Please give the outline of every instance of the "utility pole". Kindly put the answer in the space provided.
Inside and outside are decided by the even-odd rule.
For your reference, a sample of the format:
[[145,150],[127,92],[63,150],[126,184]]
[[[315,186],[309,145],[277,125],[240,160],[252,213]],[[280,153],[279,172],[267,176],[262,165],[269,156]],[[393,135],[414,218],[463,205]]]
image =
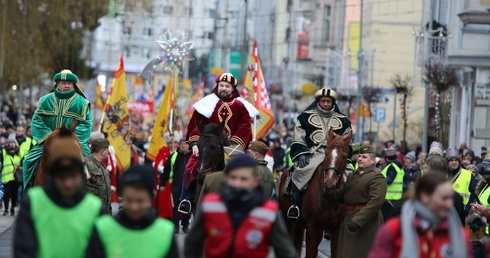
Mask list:
[[225,23],[224,27],[223,44],[223,59],[222,57],[223,68],[225,72],[229,72],[230,71],[229,67],[230,55],[230,40],[228,40],[228,26],[229,16],[228,18],[229,12],[229,1],[227,0],[225,4]]
[[245,65],[249,41],[248,40],[247,33],[247,29],[248,9],[248,0],[244,0],[245,2],[245,9],[244,22],[243,39],[243,43],[242,47],[241,56],[240,76],[241,80],[244,80],[246,72],[246,63]]
[[[429,119],[429,114],[430,84],[427,80],[425,83],[425,92],[424,115],[424,121],[422,141],[422,150],[424,153],[428,153],[428,141]],[[431,42],[430,40],[432,31],[433,19],[433,6],[434,0],[429,0],[429,19],[428,24],[429,22],[429,28],[424,35],[425,35],[426,50],[425,55],[425,59],[428,65],[430,66],[432,50],[431,46]]]
[[361,121],[360,110],[362,93],[363,61],[363,51],[362,47],[363,29],[363,14],[364,0],[359,0],[361,1],[360,8],[360,16],[359,35],[359,39],[358,60],[358,76],[357,81],[358,83],[357,88],[356,109],[357,107],[356,118],[356,129],[355,136],[356,142],[361,142],[362,138],[362,130],[363,132]]

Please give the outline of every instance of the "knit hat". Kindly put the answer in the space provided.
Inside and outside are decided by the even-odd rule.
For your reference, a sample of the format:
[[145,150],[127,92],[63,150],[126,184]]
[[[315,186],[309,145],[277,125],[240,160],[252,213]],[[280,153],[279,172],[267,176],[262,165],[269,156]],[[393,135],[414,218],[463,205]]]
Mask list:
[[92,139],[91,142],[92,153],[98,152],[104,149],[108,149],[110,144],[108,140],[104,138],[94,138],[96,139]]
[[480,168],[479,174],[480,173],[482,175],[490,175],[490,159],[486,159],[481,163]]
[[257,164],[256,160],[250,156],[246,154],[239,154],[231,158],[226,165],[224,171],[225,174],[227,174],[231,171],[235,169],[240,168],[249,167],[254,168],[258,165]]
[[222,74],[215,79],[217,80],[215,80],[217,84],[220,82],[227,82],[231,84],[232,86],[236,88],[238,84],[238,80],[230,73],[224,73]]
[[259,153],[264,156],[266,155],[269,149],[267,145],[264,143],[260,141],[253,141],[249,143],[248,149],[253,150]]
[[388,160],[393,160],[397,158],[397,154],[395,149],[390,148],[385,151],[385,158],[390,159]]
[[413,162],[416,162],[416,153],[413,151],[408,152],[405,156],[405,158],[411,159]]
[[324,88],[317,91],[316,92],[314,96],[317,101],[320,97],[330,97],[335,101],[336,101],[338,97],[337,93],[333,90],[329,88]]
[[47,160],[47,165],[50,171],[53,170],[52,172],[58,172],[62,170],[73,169],[80,169],[83,173],[83,159],[82,150],[79,141],[78,137],[66,127],[61,127],[58,135],[52,139],[48,145],[44,145],[46,149],[49,154]]
[[444,156],[442,149],[442,144],[438,142],[435,141],[431,143],[429,152],[429,156],[432,155],[438,155],[442,157]]
[[487,226],[487,223],[477,214],[473,214],[469,216],[468,217],[466,221],[469,228],[474,232],[475,232]]
[[447,161],[448,161],[455,158],[459,160],[459,152],[456,148],[452,147],[453,148],[448,148],[446,151],[445,157]]
[[153,169],[148,166],[137,165],[133,165],[125,172],[123,174],[121,178],[122,189],[128,185],[137,185],[147,190],[149,194],[153,197],[154,182]]

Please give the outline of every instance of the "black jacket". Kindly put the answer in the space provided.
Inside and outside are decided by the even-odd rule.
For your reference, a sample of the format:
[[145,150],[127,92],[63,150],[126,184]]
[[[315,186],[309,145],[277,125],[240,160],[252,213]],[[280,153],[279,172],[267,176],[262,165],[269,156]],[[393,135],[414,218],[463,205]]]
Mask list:
[[[175,200],[179,200],[180,198],[184,172],[188,161],[190,157],[191,153],[185,154],[178,152],[173,169],[172,194]],[[165,183],[169,180],[171,168],[171,160],[172,154],[167,160],[164,166],[164,170],[161,175],[160,182],[160,186],[165,186]]]
[[[21,204],[21,208],[18,215],[15,228],[14,243],[14,258],[32,258],[37,257],[39,247],[36,232],[31,214],[31,201],[28,194],[25,194]],[[43,188],[49,198],[57,205],[64,208],[71,208],[77,205],[82,201],[86,194],[86,190],[80,189],[71,199],[63,199],[59,192],[49,180],[48,180],[45,187]],[[101,208],[100,214],[103,214],[103,209]]]
[[[126,228],[134,230],[143,230],[151,226],[158,217],[155,211],[151,209],[151,212],[145,217],[141,219],[136,221],[131,219],[122,211],[117,214],[114,218],[119,224]],[[104,247],[99,236],[98,232],[94,226],[94,228],[86,252],[86,258],[103,258],[107,257]],[[178,258],[179,256],[178,249],[175,237],[172,237],[170,250],[168,254],[163,257],[174,258]]]

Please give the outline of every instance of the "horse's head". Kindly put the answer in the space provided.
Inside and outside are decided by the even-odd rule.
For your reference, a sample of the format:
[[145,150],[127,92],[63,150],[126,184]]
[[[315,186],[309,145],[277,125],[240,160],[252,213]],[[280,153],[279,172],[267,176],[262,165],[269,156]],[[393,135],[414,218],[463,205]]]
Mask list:
[[224,151],[223,146],[229,145],[229,141],[224,131],[225,120],[220,124],[212,124],[204,125],[197,121],[197,127],[201,135],[199,140],[197,144],[199,151],[200,168],[199,169],[200,172],[213,171],[219,171],[224,169]]
[[330,188],[335,186],[339,183],[344,181],[339,179],[343,174],[347,165],[348,147],[352,137],[352,132],[344,136],[340,136],[334,133],[331,127],[328,133],[328,144],[325,151],[325,159],[323,165],[323,185]]

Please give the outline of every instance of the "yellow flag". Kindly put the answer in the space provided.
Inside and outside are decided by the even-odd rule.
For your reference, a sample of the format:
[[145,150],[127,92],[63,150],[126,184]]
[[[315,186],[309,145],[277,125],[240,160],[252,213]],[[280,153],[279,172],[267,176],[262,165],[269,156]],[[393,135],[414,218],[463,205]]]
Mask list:
[[170,131],[170,117],[174,104],[175,95],[176,91],[174,88],[174,84],[173,80],[177,80],[177,75],[173,79],[169,77],[167,85],[162,100],[157,117],[155,121],[154,126],[152,132],[149,148],[147,152],[147,156],[149,159],[154,161],[161,147],[168,146],[163,136],[165,133]]
[[97,79],[96,82],[96,93],[95,106],[100,109],[103,109],[104,107],[104,98],[102,90],[100,85]]
[[103,132],[107,133],[107,137],[110,143],[115,149],[118,167],[121,171],[125,171],[130,166],[131,160],[131,149],[130,126],[126,85],[126,77],[124,67],[123,57],[121,56],[118,66],[115,73],[114,79],[112,84],[111,93],[107,100],[104,110],[104,117],[102,127]]

